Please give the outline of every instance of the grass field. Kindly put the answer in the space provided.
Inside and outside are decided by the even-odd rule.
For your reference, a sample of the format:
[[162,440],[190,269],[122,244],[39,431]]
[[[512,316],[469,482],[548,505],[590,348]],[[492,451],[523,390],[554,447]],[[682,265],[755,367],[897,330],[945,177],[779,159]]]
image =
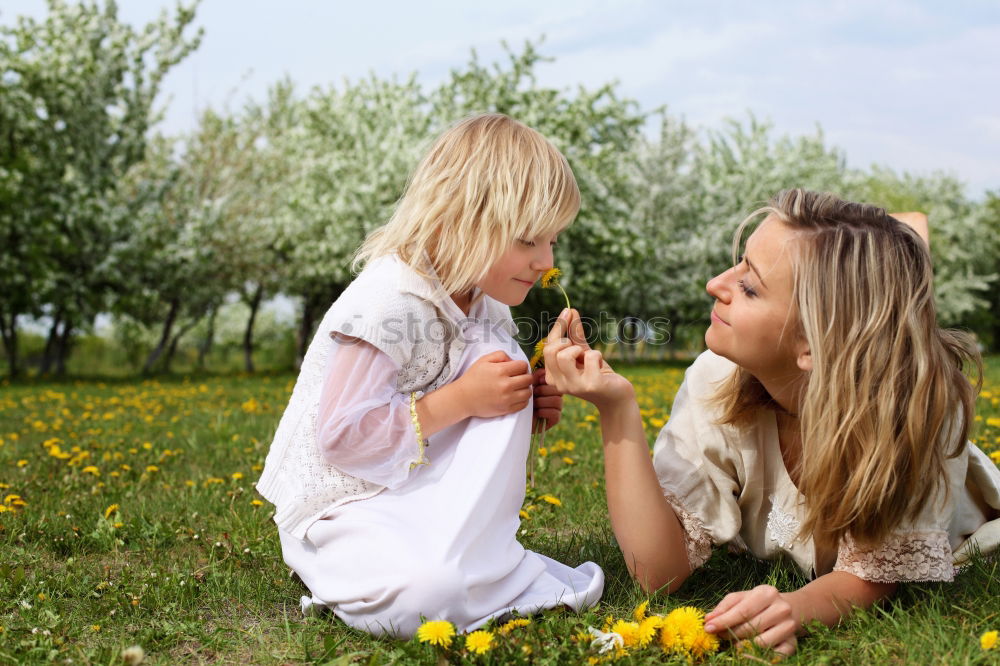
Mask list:
[[[526,500],[520,538],[525,546],[571,564],[593,559],[604,568],[607,578],[604,600],[596,610],[581,615],[554,610],[494,639],[494,647],[480,657],[464,651],[458,639],[447,653],[422,643],[374,639],[351,630],[331,616],[303,619],[296,603],[304,589],[283,564],[269,504],[260,502],[252,488],[295,377],[283,375],[2,384],[0,397],[0,663],[126,663],[121,651],[134,644],[144,648],[147,663],[435,663],[442,655],[452,662],[582,664],[597,654],[579,634],[589,626],[602,627],[607,617],[630,618],[634,607],[647,599],[628,576],[608,526],[603,489],[600,440],[595,414],[579,401],[568,400],[563,422],[547,436],[548,447],[539,463],[537,488]],[[814,628],[792,663],[998,663],[1000,650],[982,651],[979,636],[1000,627],[1000,566],[997,558],[979,558],[950,585],[906,584],[890,604],[857,614],[836,629]],[[788,590],[804,582],[790,566],[763,563],[720,551],[676,595],[652,597],[648,611],[662,614],[681,604],[709,609],[728,591],[767,582]],[[651,441],[665,420],[683,373],[682,365],[633,366],[624,371],[636,384]],[[974,440],[987,452],[1000,451],[1000,357],[989,359]],[[770,661],[771,655],[724,646],[707,663]],[[686,662],[649,646],[621,658],[622,663]]]

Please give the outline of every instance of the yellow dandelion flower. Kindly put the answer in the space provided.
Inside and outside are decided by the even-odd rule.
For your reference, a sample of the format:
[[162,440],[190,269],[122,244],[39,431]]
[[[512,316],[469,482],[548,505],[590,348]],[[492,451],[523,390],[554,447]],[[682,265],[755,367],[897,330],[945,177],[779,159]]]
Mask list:
[[112,514],[118,511],[120,507],[118,503],[115,503],[108,506],[105,511],[104,514],[105,519],[109,518],[111,514]]
[[466,635],[465,646],[468,651],[477,654],[483,654],[493,648],[494,636],[491,632],[483,630],[478,630]]
[[639,623],[638,636],[638,643],[640,647],[644,647],[652,643],[664,621],[664,618],[660,616],[651,616],[643,618]]
[[92,631],[97,632],[98,632],[101,630],[101,626],[96,624],[95,625],[91,625],[91,627]]
[[556,287],[563,293],[567,308],[571,308],[570,300],[566,292],[558,281],[562,274],[560,269],[554,267],[542,275],[541,282],[542,288],[549,288]]
[[520,510],[519,511],[519,517],[526,520],[530,520],[530,516],[526,510],[522,509]]
[[146,466],[145,471],[149,473],[154,473],[159,471],[159,468],[155,465],[150,465]]
[[709,654],[717,652],[719,648],[719,640],[715,635],[702,630],[691,638],[688,650],[689,654],[695,658],[699,658]]
[[534,348],[534,352],[530,360],[530,368],[533,370],[544,366],[544,356],[545,338],[537,342]]
[[1000,464],[1000,451],[994,451],[989,454],[989,456],[994,463]]
[[45,593],[39,593],[37,596],[37,597],[40,601],[44,601],[48,598],[47,597]]
[[983,633],[980,639],[980,645],[982,650],[991,650],[998,644],[998,631],[994,630]]
[[517,628],[528,626],[531,622],[531,620],[526,618],[516,618],[507,622],[498,629],[498,633],[502,635],[506,635]]
[[455,628],[451,622],[436,620],[423,623],[418,629],[416,634],[417,638],[420,642],[442,647],[449,647],[455,634]]
[[621,636],[624,647],[629,648],[639,646],[639,632],[640,626],[638,622],[623,620],[618,620],[611,625],[610,629],[611,633]]
[[21,459],[16,462],[16,466],[19,467],[24,467],[28,465],[28,460],[24,459]]
[[239,472],[236,472],[231,474],[231,479],[235,480],[239,480],[243,478],[243,474]]
[[263,505],[262,501],[258,499],[255,499],[251,500],[251,505],[255,507],[258,507]]
[[664,650],[694,655],[696,651],[700,654],[704,654],[715,651],[718,647],[718,641],[716,637],[704,631],[704,626],[703,622],[704,614],[701,610],[688,606],[673,609],[664,619],[661,628],[661,645]]
[[636,621],[640,622],[646,618],[649,601],[647,600],[638,605],[633,612],[633,616]]
[[100,476],[100,470],[95,466],[91,465],[84,467],[81,471],[82,473],[91,474],[95,476]]
[[549,494],[546,494],[539,496],[539,500],[543,501],[556,506],[562,506],[562,502],[556,497]]

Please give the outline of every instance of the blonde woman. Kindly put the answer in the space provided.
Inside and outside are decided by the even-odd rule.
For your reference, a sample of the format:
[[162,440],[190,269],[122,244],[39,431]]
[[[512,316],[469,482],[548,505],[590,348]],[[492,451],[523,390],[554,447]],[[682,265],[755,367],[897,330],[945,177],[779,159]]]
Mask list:
[[831,195],[791,189],[780,193],[748,221],[765,217],[746,242],[745,254],[706,286],[715,301],[705,339],[709,349],[688,369],[651,459],[632,387],[585,344],[575,311],[564,312],[548,339],[545,354],[548,381],[562,391],[592,401],[600,411],[604,443],[607,496],[612,526],[630,571],[645,590],[674,590],[723,543],[764,559],[790,558],[813,580],[798,590],[782,592],[768,585],[729,594],[706,617],[706,630],[792,654],[801,627],[815,620],[832,626],[856,607],[867,607],[893,593],[899,581],[952,581],[955,566],[977,549],[988,553],[1000,542],[1000,470],[967,439],[977,394],[962,368],[982,365],[968,336],[937,328],[927,243],[911,228],[876,207],[842,201]]
[[357,254],[365,269],[330,308],[308,350],[288,406],[279,425],[257,488],[274,506],[284,559],[311,591],[301,601],[304,612],[328,608],[351,626],[376,634],[411,637],[424,619],[451,621],[459,631],[472,630],[496,616],[514,611],[529,613],[561,604],[580,610],[597,602],[603,590],[603,572],[592,562],[573,568],[524,549],[516,540],[532,421],[543,417],[551,428],[559,418],[563,399],[538,373],[533,375],[517,343],[509,306],[520,304],[539,277],[553,266],[553,245],[578,212],[580,200],[576,181],[564,157],[539,133],[501,114],[463,120],[439,137],[415,171],[391,220],[368,238]]

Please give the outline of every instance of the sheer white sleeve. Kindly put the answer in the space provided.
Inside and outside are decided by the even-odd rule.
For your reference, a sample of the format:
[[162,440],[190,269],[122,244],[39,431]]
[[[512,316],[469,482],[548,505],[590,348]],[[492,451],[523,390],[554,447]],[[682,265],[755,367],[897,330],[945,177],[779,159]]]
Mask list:
[[400,367],[389,356],[372,345],[361,340],[338,337],[329,356],[321,393],[317,421],[317,443],[321,454],[326,461],[346,473],[389,488],[396,488],[407,478],[412,465],[422,458],[410,412],[410,396],[396,391],[396,378]]

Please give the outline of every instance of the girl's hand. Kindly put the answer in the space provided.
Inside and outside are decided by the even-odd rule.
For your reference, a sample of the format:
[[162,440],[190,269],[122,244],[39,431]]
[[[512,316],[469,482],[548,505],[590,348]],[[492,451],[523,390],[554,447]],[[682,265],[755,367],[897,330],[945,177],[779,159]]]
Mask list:
[[705,630],[710,633],[719,634],[721,638],[752,639],[757,646],[768,647],[785,656],[793,654],[797,648],[797,635],[802,627],[788,598],[771,585],[760,585],[752,590],[730,593],[710,612],[705,616]]
[[600,410],[623,401],[634,402],[634,390],[629,381],[615,373],[604,360],[600,352],[591,349],[583,334],[582,324],[577,310],[564,310],[553,326],[546,340],[544,352],[547,381],[556,387],[559,392],[574,395],[593,403]]
[[533,432],[551,429],[560,421],[563,404],[562,395],[556,387],[546,383],[546,372],[544,368],[538,368],[533,375],[535,383],[534,388],[534,420],[545,419],[544,427],[533,426]]
[[464,401],[468,415],[487,418],[509,414],[519,411],[528,405],[532,395],[532,387],[535,381],[526,362],[511,360],[507,353],[497,350],[480,358],[454,383],[461,386],[460,394]]

